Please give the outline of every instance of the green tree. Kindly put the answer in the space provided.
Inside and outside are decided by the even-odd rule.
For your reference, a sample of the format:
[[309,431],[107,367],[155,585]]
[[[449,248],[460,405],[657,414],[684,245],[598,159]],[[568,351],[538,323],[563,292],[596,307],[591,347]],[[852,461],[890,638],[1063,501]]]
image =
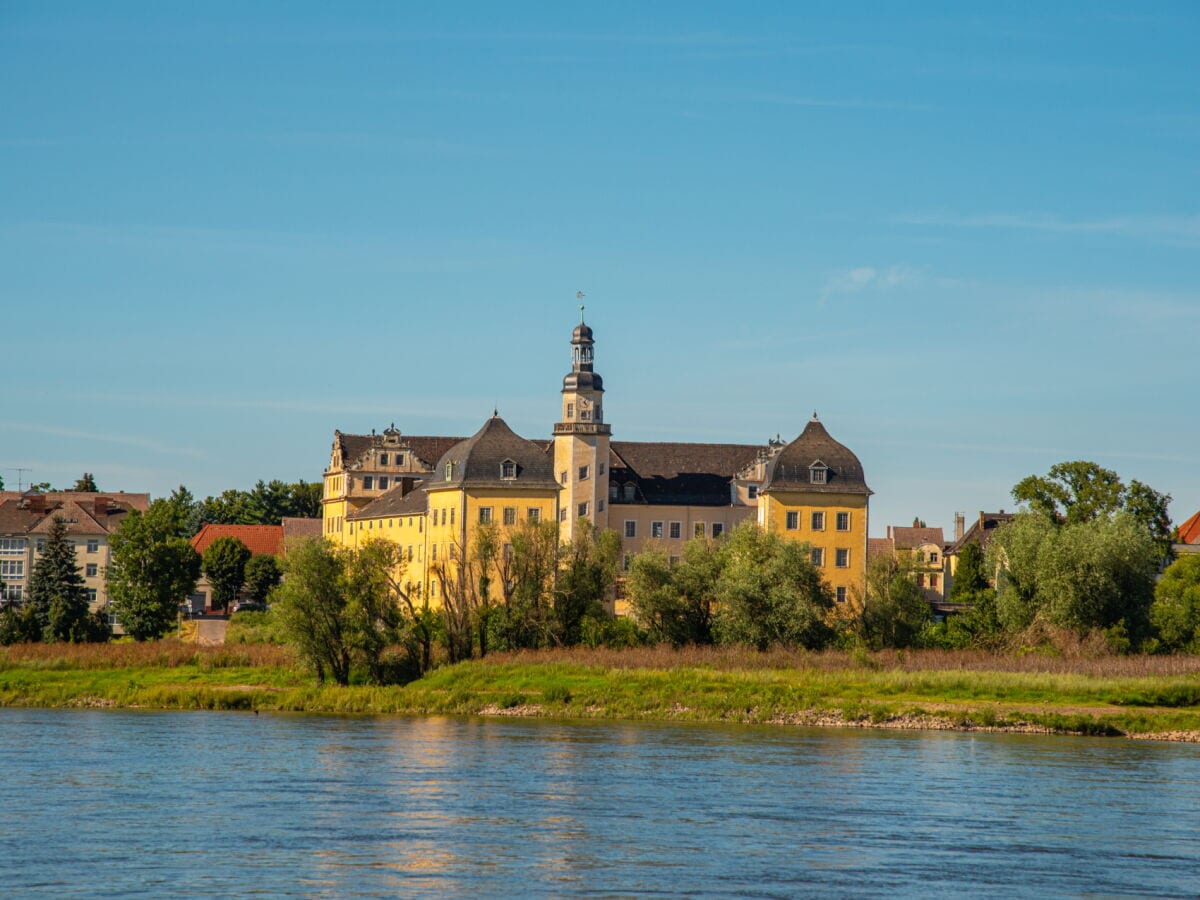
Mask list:
[[235,537],[226,536],[215,539],[204,552],[202,563],[204,573],[213,588],[213,605],[226,609],[232,604],[245,581],[245,568],[252,555],[250,551],[242,541]]
[[954,603],[971,603],[979,592],[988,590],[990,586],[986,571],[983,551],[977,543],[972,542],[963,546],[959,552],[948,601]]
[[39,622],[37,612],[30,604],[14,603],[4,606],[0,611],[0,646],[6,646],[17,643],[23,643],[40,641],[43,636],[42,626]]
[[500,603],[490,616],[489,644],[493,649],[512,650],[543,647],[551,643],[553,594],[562,549],[559,543],[557,523],[524,521],[506,533],[509,542],[492,560],[494,581],[500,596]]
[[1200,554],[1189,554],[1180,557],[1166,569],[1155,587],[1155,597],[1149,612],[1151,622],[1156,630],[1163,649],[1193,653],[1200,653]]
[[718,605],[714,625],[717,642],[746,644],[762,650],[775,643],[812,649],[826,645],[833,635],[824,617],[833,605],[833,593],[811,562],[811,552],[808,545],[785,540],[775,534],[767,534],[749,521],[730,531],[721,550],[724,559],[715,594]]
[[245,566],[244,572],[245,578],[245,592],[249,599],[258,603],[266,603],[271,592],[281,581],[281,569],[275,557],[269,554],[259,554],[251,557]]
[[621,537],[611,529],[599,530],[588,520],[581,520],[575,537],[563,550],[562,564],[558,576],[552,612],[553,638],[559,645],[572,646],[581,643],[585,618],[602,619],[607,616],[605,605],[611,596],[616,580],[618,562],[621,550]]
[[402,622],[401,610],[396,597],[398,578],[394,573],[403,571],[404,563],[398,546],[387,540],[371,540],[356,551],[344,555],[345,572],[343,578],[346,600],[346,615],[350,642],[356,657],[366,669],[368,680],[380,685],[386,680],[383,663],[384,649],[398,641]]
[[309,518],[321,518],[322,512],[321,504],[323,492],[323,484],[319,482],[309,482],[299,481],[292,484],[287,515],[296,517]]
[[173,494],[171,499],[156,499],[145,513],[135,510],[126,515],[117,531],[110,540],[111,558],[107,573],[108,592],[118,620],[129,634],[139,641],[162,637],[176,622],[179,602],[194,591],[201,568],[201,559],[187,540],[178,534],[185,525],[180,520],[181,505]]
[[668,642],[676,646],[687,644],[709,644],[713,642],[713,623],[716,607],[716,584],[723,568],[722,545],[710,542],[702,538],[693,538],[684,545],[682,554],[673,566],[662,549],[650,548],[631,559],[626,585],[627,594],[636,618],[647,630],[650,640],[657,642]]
[[922,590],[916,583],[915,576],[919,568],[909,556],[898,557],[889,555],[876,558],[868,565],[865,582],[865,594],[859,619],[859,632],[865,643],[874,649],[910,647],[915,643],[923,628],[932,620],[932,609]]
[[98,492],[99,490],[93,475],[90,473],[85,472],[76,482],[71,490],[77,492]]
[[344,589],[345,566],[343,557],[325,540],[305,541],[291,550],[285,560],[285,579],[276,591],[274,613],[279,619],[282,630],[301,658],[313,668],[322,684],[327,676],[343,686],[349,683],[352,660],[352,630],[347,619],[346,609],[348,601]]
[[43,550],[33,567],[27,589],[26,602],[34,611],[45,641],[82,641],[87,639],[88,596],[84,580],[79,571],[73,542],[67,539],[67,523],[61,515],[55,515],[52,520]]

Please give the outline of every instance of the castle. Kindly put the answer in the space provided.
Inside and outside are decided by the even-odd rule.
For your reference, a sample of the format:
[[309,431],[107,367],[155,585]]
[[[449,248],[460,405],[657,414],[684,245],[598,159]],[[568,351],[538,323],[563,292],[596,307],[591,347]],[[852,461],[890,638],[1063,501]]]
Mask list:
[[870,491],[857,455],[831,437],[815,414],[791,443],[775,439],[763,445],[618,441],[611,438],[611,425],[605,421],[603,380],[594,368],[594,331],[583,322],[572,331],[572,368],[562,381],[560,418],[547,441],[518,437],[496,413],[471,437],[411,436],[391,426],[379,434],[353,435],[335,431],[329,464],[324,474],[323,533],[337,545],[354,547],[380,537],[398,545],[405,563],[403,581],[414,594],[439,604],[452,569],[445,564],[471,547],[480,524],[511,530],[524,521],[556,521],[562,541],[573,539],[583,519],[621,534],[625,561],[652,543],[674,557],[691,537],[716,539],[739,523],[753,518],[765,530],[811,545],[813,561],[842,603],[864,582]]

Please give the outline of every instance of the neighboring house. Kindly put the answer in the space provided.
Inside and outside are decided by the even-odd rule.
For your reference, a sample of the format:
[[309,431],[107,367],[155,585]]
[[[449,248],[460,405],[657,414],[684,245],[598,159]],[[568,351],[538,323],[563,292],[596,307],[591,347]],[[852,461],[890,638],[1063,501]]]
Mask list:
[[4,600],[23,601],[33,567],[41,552],[55,516],[62,516],[66,523],[68,539],[74,541],[77,563],[88,593],[90,609],[96,610],[107,604],[105,573],[110,558],[109,539],[131,510],[145,511],[149,505],[149,494],[129,494],[121,492],[26,492],[0,491],[0,579]]
[[[324,474],[323,535],[341,545],[356,545],[372,537],[385,536],[405,549],[407,575],[416,590],[434,599],[433,547],[442,555],[450,545],[469,546],[478,510],[486,508],[502,528],[535,514],[558,523],[561,539],[570,540],[582,518],[622,534],[625,561],[652,542],[675,556],[692,537],[718,538],[741,522],[757,519],[764,528],[814,545],[814,557],[840,598],[862,581],[866,562],[867,501],[870,495],[859,460],[848,448],[832,439],[815,417],[791,445],[776,438],[762,445],[613,441],[603,408],[604,382],[595,370],[593,329],[582,323],[571,333],[572,368],[562,381],[559,421],[552,427],[553,439],[532,441],[519,437],[496,415],[472,438],[404,435],[392,425],[381,434],[350,435],[335,431],[329,465]],[[451,497],[447,485],[460,485],[457,466],[480,459],[497,469],[478,475],[489,483],[456,487]],[[491,458],[495,443],[512,446],[512,459]],[[536,474],[536,484],[525,497],[520,490]],[[547,470],[554,488],[541,482]]]
[[887,526],[887,538],[873,538],[868,541],[868,555],[870,560],[882,557],[898,557],[902,554],[910,558],[914,566],[916,582],[930,602],[936,607],[941,605],[945,599],[946,588],[943,528]]
[[958,562],[958,557],[963,547],[970,543],[975,543],[985,552],[997,528],[1015,518],[1015,514],[1001,510],[996,513],[979,512],[978,517],[971,525],[969,529],[963,530],[965,522],[961,514],[956,515],[956,540],[945,548],[946,568],[945,588],[947,595],[952,588],[954,575]]
[[280,524],[283,529],[283,555],[285,556],[295,544],[301,541],[322,538],[322,519],[318,518],[283,517]]
[[[190,541],[193,547],[201,556],[216,539],[224,537],[235,537],[247,546],[252,555],[266,554],[282,558],[285,546],[283,525],[256,525],[206,524]],[[194,592],[186,600],[190,614],[201,614],[214,612],[212,586],[207,577],[202,574]]]
[[1200,553],[1200,512],[1199,510],[1177,528],[1178,541],[1174,543],[1172,548],[1175,556]]

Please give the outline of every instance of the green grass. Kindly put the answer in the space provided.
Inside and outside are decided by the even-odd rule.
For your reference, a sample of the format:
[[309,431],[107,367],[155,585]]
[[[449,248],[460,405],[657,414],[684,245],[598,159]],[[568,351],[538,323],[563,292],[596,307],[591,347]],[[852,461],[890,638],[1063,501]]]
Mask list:
[[741,722],[807,722],[926,727],[1021,728],[1096,735],[1200,732],[1200,666],[1194,658],[1172,658],[1158,663],[1080,662],[1074,672],[1060,662],[1015,664],[1008,658],[875,655],[865,661],[848,654],[667,653],[586,651],[499,656],[440,668],[408,686],[318,686],[282,648],[202,648],[165,641],[158,645],[117,645],[97,650],[0,648],[0,706],[21,706],[265,710],[382,714],[520,714],[580,718]]

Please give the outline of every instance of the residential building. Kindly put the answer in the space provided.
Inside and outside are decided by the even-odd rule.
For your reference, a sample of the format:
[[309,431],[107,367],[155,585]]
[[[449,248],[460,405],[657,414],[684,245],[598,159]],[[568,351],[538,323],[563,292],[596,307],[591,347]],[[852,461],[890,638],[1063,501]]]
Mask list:
[[32,570],[43,549],[54,518],[60,515],[66,523],[68,539],[74,543],[78,566],[88,592],[90,609],[96,610],[108,604],[105,576],[110,557],[109,539],[126,516],[133,510],[144,512],[149,507],[149,494],[116,492],[27,492],[0,491],[0,578],[4,600],[23,601]]
[[977,519],[973,521],[970,527],[964,530],[965,518],[962,514],[956,514],[955,521],[956,540],[946,547],[944,555],[946,563],[945,572],[945,594],[949,594],[952,588],[954,575],[962,548],[970,543],[976,544],[985,552],[997,528],[1013,519],[1016,515],[1002,510],[995,513],[979,512]]
[[892,543],[893,553],[907,556],[913,567],[915,580],[929,602],[937,606],[942,603],[946,594],[945,560],[944,556],[945,546],[943,529],[939,527],[911,526],[887,526],[887,539]]
[[[558,522],[560,538],[569,541],[583,519],[622,535],[625,560],[653,543],[675,556],[692,537],[719,538],[741,522],[758,520],[767,530],[813,545],[815,561],[842,601],[865,574],[869,491],[857,456],[830,436],[816,416],[790,445],[776,437],[762,444],[615,441],[604,411],[604,382],[595,369],[593,329],[583,322],[571,334],[571,365],[560,390],[559,417],[549,440],[527,440],[514,434],[496,414],[471,438],[404,435],[393,425],[379,434],[351,435],[336,431],[324,482],[322,534],[341,545],[356,545],[374,536],[396,541],[405,552],[407,579],[432,598],[446,588],[433,573],[435,562],[444,565],[451,546],[469,546],[472,527],[485,517],[505,527],[534,514]],[[511,460],[498,456],[499,447],[509,448]],[[465,483],[463,465],[473,473]]]
[[1176,535],[1177,539],[1173,544],[1172,550],[1175,556],[1200,553],[1200,510],[1178,526]]
[[[220,538],[230,537],[238,539],[249,549],[252,556],[263,554],[282,557],[285,546],[285,533],[283,525],[259,525],[213,524],[203,525],[199,532],[189,540],[192,546],[201,557],[213,542]],[[195,615],[213,612],[213,588],[207,577],[202,574],[193,592],[187,599],[188,612]]]

